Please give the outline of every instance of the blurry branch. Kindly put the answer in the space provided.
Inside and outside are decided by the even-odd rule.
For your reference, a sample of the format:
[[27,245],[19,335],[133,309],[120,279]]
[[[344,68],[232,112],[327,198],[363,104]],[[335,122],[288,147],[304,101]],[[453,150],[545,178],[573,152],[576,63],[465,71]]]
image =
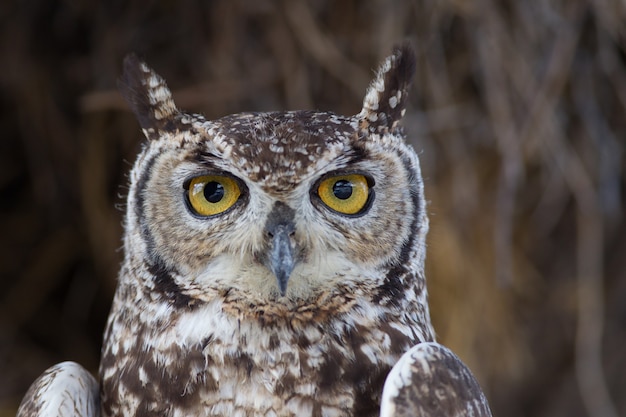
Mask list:
[[[512,259],[512,229],[517,190],[520,184],[524,165],[522,147],[533,148],[537,140],[541,140],[547,133],[546,128],[554,116],[557,104],[569,79],[569,72],[581,32],[581,21],[583,9],[579,3],[571,3],[565,10],[566,15],[555,39],[544,76],[540,81],[533,80],[529,69],[523,57],[533,53],[512,40],[503,26],[504,19],[497,14],[497,8],[492,4],[487,4],[482,8],[488,12],[484,16],[484,33],[479,37],[490,42],[478,42],[480,57],[484,71],[487,105],[501,158],[501,173],[498,182],[494,228],[495,273],[498,281],[503,286],[511,283]],[[511,86],[516,86],[523,99],[527,100],[528,115],[517,128],[514,118],[515,106],[511,101],[516,95]],[[508,58],[507,50],[517,50],[522,59],[517,59],[513,64]]]
[[[520,184],[523,166],[522,146],[528,149],[543,145],[549,155],[548,159],[555,161],[577,204],[577,279],[578,311],[576,341],[576,374],[581,398],[589,416],[617,417],[616,409],[610,397],[602,367],[601,350],[604,321],[604,273],[603,269],[604,235],[603,209],[592,176],[568,141],[557,120],[556,111],[566,85],[571,81],[575,96],[581,87],[571,76],[571,68],[582,30],[582,20],[585,10],[580,3],[575,2],[567,5],[544,75],[540,82],[535,82],[526,68],[505,68],[512,65],[505,57],[508,49],[515,49],[524,57],[524,48],[516,46],[502,26],[503,18],[498,15],[498,10],[489,0],[485,0],[484,12],[477,36],[483,42],[477,42],[480,62],[483,73],[487,107],[501,157],[501,174],[499,178],[494,229],[494,243],[496,275],[500,283],[508,284],[513,267],[511,262],[513,216],[517,189]],[[518,134],[515,129],[515,106],[511,99],[517,96],[511,90],[509,82],[526,88],[520,95],[528,100],[528,115],[521,124]],[[585,125],[608,125],[602,120],[589,120],[589,112],[581,111]],[[586,128],[590,133],[583,139],[589,143],[599,129]],[[606,142],[610,136],[595,139]],[[526,75],[526,79],[519,79],[520,75]]]
[[604,239],[602,214],[601,209],[596,203],[596,196],[594,190],[586,187],[587,183],[578,192],[577,200],[579,207],[577,219],[577,258],[578,280],[578,316],[576,346],[576,370],[577,380],[582,399],[589,416],[600,417],[618,417],[617,411],[610,397],[602,366],[602,337],[604,325],[604,309],[603,264]]
[[[502,35],[508,32],[502,26],[503,18],[497,14],[497,8],[492,4],[485,4],[483,8],[485,12],[476,38],[486,40],[475,42],[478,46],[479,57],[484,74],[484,83],[488,111],[501,157],[501,173],[498,182],[494,228],[495,274],[499,284],[504,285],[510,285],[512,272],[512,238],[513,216],[517,189],[519,185],[523,167],[519,138],[515,133],[515,124],[512,105],[509,100],[511,96],[506,77],[507,72],[504,67],[506,62],[502,48],[513,49],[512,41]],[[489,0],[484,3],[491,3]]]
[[340,82],[346,85],[356,97],[362,97],[369,82],[370,78],[361,68],[342,54],[330,37],[326,36],[316,23],[309,5],[301,0],[287,0],[283,3],[288,22],[299,42],[319,63],[326,70]]
[[573,195],[577,205],[577,281],[578,315],[576,335],[576,369],[577,381],[582,400],[589,416],[600,417],[617,417],[617,413],[609,394],[602,367],[601,354],[602,335],[604,326],[604,278],[603,263],[604,239],[602,209],[599,204],[597,195],[592,178],[576,153],[569,145],[562,132],[555,130],[546,132],[544,144],[561,171],[565,180]]
[[619,186],[613,183],[620,175],[619,146],[602,112],[597,106],[598,100],[591,81],[589,65],[582,65],[578,78],[574,81],[577,87],[574,91],[574,102],[579,114],[590,146],[597,150],[597,160],[593,167],[597,177],[594,184],[583,163],[575,154],[570,153],[569,158],[570,184],[577,184],[573,190],[578,207],[577,218],[577,241],[578,299],[579,313],[577,327],[576,350],[576,368],[577,380],[583,401],[590,416],[617,417],[618,413],[610,397],[602,366],[602,345],[605,309],[604,303],[605,297],[604,284],[605,220],[612,220],[606,215],[619,208]]
[[82,113],[96,112],[108,110],[123,110],[130,109],[117,90],[111,90],[109,91],[98,91],[86,93],[80,99],[79,106]]
[[622,1],[608,0],[591,0],[590,4],[593,9],[595,17],[599,23],[614,39],[619,40],[620,34],[624,34],[624,23],[623,18],[626,13],[626,2]]
[[579,3],[571,3],[565,10],[567,15],[565,21],[570,24],[560,28],[547,68],[546,74],[530,107],[530,113],[521,130],[520,139],[522,143],[535,139],[543,140],[549,152],[559,167],[565,180],[573,195],[577,205],[577,280],[578,314],[576,336],[576,373],[580,394],[588,415],[602,417],[617,417],[616,409],[610,397],[602,367],[602,336],[604,325],[604,273],[603,268],[604,238],[604,229],[602,209],[592,177],[581,160],[568,143],[563,131],[555,127],[554,120],[555,108],[565,86],[569,80],[574,85],[574,90],[578,91],[579,85],[569,76],[571,65],[582,28],[581,23],[584,10]]
[[579,3],[572,3],[567,11],[569,17],[565,20],[572,23],[567,27],[563,27],[559,32],[543,83],[531,108],[530,115],[522,130],[521,138],[527,141],[536,130],[545,134],[536,136],[544,139],[550,148],[556,161],[560,162],[564,177],[574,196],[577,206],[577,274],[578,314],[576,338],[576,371],[579,390],[588,415],[602,417],[617,417],[617,413],[610,397],[602,367],[602,336],[604,325],[604,283],[603,260],[604,247],[603,216],[592,178],[575,152],[567,146],[568,141],[561,132],[550,132],[543,129],[549,117],[554,114],[554,107],[568,78],[568,73],[576,48],[581,29],[582,8]]
[[314,108],[314,102],[311,94],[308,75],[306,66],[299,55],[297,41],[291,34],[291,30],[284,21],[283,24],[272,25],[268,37],[269,44],[281,74],[281,80],[285,97],[285,107],[292,109],[296,108],[309,109]]
[[10,322],[2,324],[10,329],[17,329],[33,316],[48,299],[50,295],[62,282],[60,278],[76,255],[75,238],[69,229],[61,229],[50,235],[37,247],[33,251],[31,255],[31,261],[11,288],[5,293],[3,298],[0,302],[0,317],[10,318]]
[[[547,64],[545,74],[540,85],[533,84],[525,85],[520,81],[520,88],[525,88],[531,91],[538,91],[530,99],[528,115],[520,129],[520,141],[526,144],[526,151],[531,154],[542,151],[543,141],[547,137],[554,135],[557,106],[562,99],[563,91],[571,80],[572,65],[582,30],[582,20],[585,10],[580,3],[572,2],[565,7],[563,18]],[[541,200],[538,204],[535,215],[535,220],[538,224],[537,229],[546,235],[562,213],[561,209],[549,206],[559,200],[561,205],[566,205],[567,191],[559,185],[546,186]],[[544,165],[547,169],[553,165],[548,162],[552,157],[546,154],[544,147]],[[560,183],[557,167],[552,173],[556,183]],[[566,140],[560,131],[559,140]]]
[[545,127],[554,116],[556,106],[566,84],[570,80],[569,75],[573,58],[575,53],[581,30],[582,9],[579,3],[572,2],[568,11],[569,17],[563,21],[563,25],[559,27],[558,36],[554,43],[553,52],[550,57],[542,83],[536,87],[538,91],[530,104],[529,114],[521,128],[519,140],[523,142],[540,140],[550,132],[545,132]]
[[[603,204],[603,212],[610,222],[616,223],[620,221],[624,215],[623,196],[621,189],[621,171],[626,168],[622,165],[623,145],[619,137],[620,133],[616,132],[600,107],[601,100],[597,91],[594,90],[592,80],[584,74],[581,81],[583,87],[576,91],[575,101],[584,124],[590,135],[598,139],[597,142],[600,147],[600,159],[599,163],[600,177],[600,193]],[[610,80],[622,108],[626,108],[626,72],[623,64],[619,62],[614,49],[607,47],[607,40],[600,36],[598,42],[601,71]]]
[[[173,90],[173,95],[180,109],[194,109],[207,104],[239,102],[252,95],[254,91],[269,85],[277,80],[278,75],[263,71],[264,76],[258,76],[248,79],[239,79],[222,80],[206,83],[202,83],[187,87]],[[80,98],[80,108],[83,113],[96,112],[110,110],[130,110],[118,91],[114,90],[89,92]]]

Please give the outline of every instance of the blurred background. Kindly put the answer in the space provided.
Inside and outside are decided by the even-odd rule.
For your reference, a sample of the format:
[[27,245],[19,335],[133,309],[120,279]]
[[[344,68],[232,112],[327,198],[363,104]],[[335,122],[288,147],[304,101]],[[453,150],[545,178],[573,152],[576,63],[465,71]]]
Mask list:
[[0,9],[0,393],[0,417],[13,416],[28,385],[48,366],[69,358],[97,371],[102,333],[113,294],[121,253],[121,222],[128,172],[143,139],[137,123],[115,88],[124,55],[134,50],[167,79],[179,107],[215,118],[234,112],[294,109],[323,109],[347,115],[357,113],[375,68],[396,44],[408,38],[416,49],[418,68],[404,123],[409,139],[421,156],[431,221],[427,270],[433,320],[439,338],[469,364],[485,390],[496,416],[626,416],[626,226],[625,222],[626,144],[626,3],[618,0],[505,1],[489,0],[358,1],[250,0],[107,2],[32,0],[2,2]]

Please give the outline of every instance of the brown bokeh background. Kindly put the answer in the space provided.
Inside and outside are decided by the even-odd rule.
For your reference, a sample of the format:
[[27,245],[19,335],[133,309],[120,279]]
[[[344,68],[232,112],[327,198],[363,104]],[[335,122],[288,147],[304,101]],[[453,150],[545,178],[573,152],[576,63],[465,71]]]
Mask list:
[[359,1],[251,0],[108,2],[32,1],[3,2],[0,6],[0,228],[0,417],[12,416],[28,385],[49,365],[71,358],[96,371],[103,327],[112,297],[120,258],[122,212],[128,172],[142,139],[139,127],[114,87],[124,54],[134,50],[167,79],[179,107],[214,118],[234,112],[317,108],[345,114],[358,113],[367,84],[379,62],[396,43],[409,39],[417,52],[418,68],[404,124],[411,142],[421,155],[431,221],[427,269],[433,318],[440,340],[456,351],[476,372],[497,416],[626,416],[626,227],[624,216],[626,129],[626,4],[617,0],[505,1],[489,0]]

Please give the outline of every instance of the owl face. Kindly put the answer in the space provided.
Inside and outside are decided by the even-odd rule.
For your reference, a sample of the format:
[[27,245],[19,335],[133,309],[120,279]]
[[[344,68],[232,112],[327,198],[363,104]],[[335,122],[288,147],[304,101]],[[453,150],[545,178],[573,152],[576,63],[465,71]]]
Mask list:
[[[397,265],[409,265],[426,232],[422,186],[416,154],[404,142],[401,132],[396,125],[403,112],[408,80],[400,80],[402,68],[412,63],[395,62],[391,56],[370,88],[361,113],[352,117],[309,111],[237,114],[210,122],[199,116],[181,112],[176,108],[162,79],[134,57],[127,61],[123,89],[149,140],[132,171],[127,224],[127,253],[146,260],[149,267],[170,291],[183,293],[187,299],[205,302],[228,295],[244,298],[251,304],[272,302],[293,305],[326,293],[381,287],[388,278],[385,272]],[[146,282],[147,287],[163,284]]]

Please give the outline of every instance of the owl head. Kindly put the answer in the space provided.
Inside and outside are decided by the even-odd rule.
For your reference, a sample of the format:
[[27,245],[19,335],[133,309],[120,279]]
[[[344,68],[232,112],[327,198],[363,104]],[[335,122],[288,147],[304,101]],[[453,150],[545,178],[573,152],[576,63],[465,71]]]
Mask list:
[[293,307],[325,294],[375,294],[380,303],[393,298],[410,286],[421,285],[425,236],[428,226],[417,154],[405,143],[403,131],[398,124],[403,116],[415,63],[413,51],[406,45],[395,49],[382,65],[366,93],[361,111],[355,116],[343,116],[328,112],[300,111],[234,114],[213,121],[178,109],[164,80],[135,56],[126,58],[120,88],[138,120],[147,140],[133,168],[127,208],[125,246],[127,264],[150,273],[122,275],[121,280],[140,280],[138,284],[174,304],[189,305],[225,297],[237,298],[252,306],[270,303]]

